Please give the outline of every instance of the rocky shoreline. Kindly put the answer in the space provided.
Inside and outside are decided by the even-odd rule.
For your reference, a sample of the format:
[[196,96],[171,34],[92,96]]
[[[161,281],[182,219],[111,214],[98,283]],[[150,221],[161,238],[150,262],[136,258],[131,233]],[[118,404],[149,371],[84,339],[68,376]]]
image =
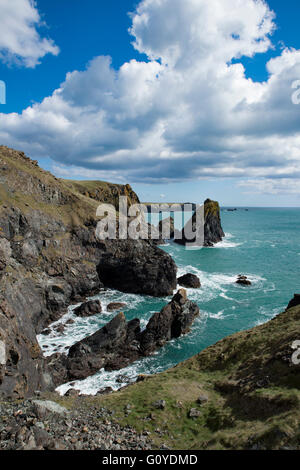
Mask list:
[[269,322],[247,331],[242,331],[224,339],[174,368],[151,377],[141,377],[136,383],[116,392],[91,397],[77,394],[74,390],[62,397],[55,394],[36,392],[34,398],[25,400],[5,399],[0,400],[0,450],[166,450],[170,449],[227,450],[300,450],[299,427],[299,366],[293,360],[293,342],[297,340],[300,329],[300,304],[287,309]]
[[186,290],[180,289],[170,302],[158,312],[151,317],[145,329],[142,332],[139,318],[127,322],[125,315],[121,312],[102,328],[92,335],[74,344],[69,350],[68,355],[60,354],[55,354],[46,359],[47,365],[56,386],[72,381],[85,379],[102,369],[110,371],[115,370],[121,370],[139,359],[149,356],[169,341],[188,333],[193,322],[200,313],[199,308],[196,304],[188,300]]
[[[100,242],[94,235],[97,223],[96,212],[100,200],[117,206],[118,195],[127,197],[128,207],[139,200],[129,185],[123,186],[99,182],[86,182],[76,182],[60,180],[42,169],[22,152],[0,146],[0,358],[0,393],[5,397],[22,398],[31,396],[36,390],[45,391],[55,389],[55,379],[35,337],[65,313],[70,304],[84,301],[104,287],[111,287],[124,292],[163,297],[172,295],[177,286],[177,268],[172,258],[149,240],[108,240]],[[207,221],[208,233],[212,234],[220,222],[219,213],[208,212]]]

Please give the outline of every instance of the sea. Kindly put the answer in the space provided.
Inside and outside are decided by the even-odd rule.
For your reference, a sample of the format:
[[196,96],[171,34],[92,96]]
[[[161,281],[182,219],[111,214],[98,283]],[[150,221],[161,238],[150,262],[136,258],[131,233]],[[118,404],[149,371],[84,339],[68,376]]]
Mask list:
[[[69,388],[75,388],[83,394],[95,395],[99,390],[110,387],[116,390],[134,381],[141,374],[154,374],[164,371],[197,354],[207,347],[232,334],[265,323],[284,310],[295,293],[300,293],[300,208],[238,208],[235,212],[222,207],[221,215],[222,225],[226,235],[223,241],[212,248],[204,248],[197,250],[189,250],[172,242],[160,247],[172,256],[178,267],[178,276],[189,272],[198,275],[202,285],[200,289],[187,289],[189,298],[200,306],[200,315],[195,321],[189,334],[170,342],[152,356],[138,361],[121,371],[107,372],[103,370],[84,380],[62,385],[56,390],[63,395]],[[96,331],[112,319],[117,314],[107,312],[106,306],[112,302],[123,302],[128,306],[123,310],[127,319],[140,318],[143,329],[151,316],[169,302],[171,297],[157,299],[147,296],[121,293],[114,290],[108,290],[90,298],[102,300],[103,313],[90,318],[78,318],[72,312],[79,304],[70,306],[67,313],[57,322],[51,325],[51,332],[49,336],[38,335],[38,340],[45,356],[58,352],[67,353],[71,345]],[[235,282],[239,274],[247,276],[252,283],[249,287],[240,286]],[[70,319],[74,320],[73,324],[66,325],[64,334],[57,333],[53,327],[65,323]],[[176,220],[177,228],[181,228]]]

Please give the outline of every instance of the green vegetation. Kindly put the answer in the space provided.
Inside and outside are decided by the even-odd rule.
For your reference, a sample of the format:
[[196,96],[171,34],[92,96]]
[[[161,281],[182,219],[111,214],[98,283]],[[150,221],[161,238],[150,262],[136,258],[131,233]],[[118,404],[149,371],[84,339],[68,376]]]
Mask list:
[[[300,448],[300,367],[291,363],[292,352],[291,345],[300,335],[300,306],[286,311],[267,324],[228,337],[189,360],[170,370],[152,377],[142,377],[141,381],[122,390],[106,396],[80,398],[62,397],[59,402],[70,408],[78,406],[92,406],[106,407],[114,411],[114,419],[123,425],[132,425],[139,431],[149,431],[151,438],[159,448],[163,443],[172,449],[261,449]],[[165,409],[157,409],[153,404],[158,400],[165,400],[166,404]],[[196,418],[189,418],[191,408],[200,411],[200,416]],[[199,405],[198,398],[204,395],[208,398],[207,402]],[[129,404],[131,412],[126,411]]]
[[218,202],[209,200],[205,203],[204,210],[205,219],[206,221],[209,215],[216,217],[219,217],[220,213],[220,207]]
[[121,185],[97,181],[75,181],[56,178],[51,173],[40,168],[36,162],[29,159],[22,153],[0,145],[0,207],[13,205],[21,210],[25,214],[33,210],[37,210],[52,218],[70,226],[80,226],[89,220],[96,219],[96,212],[99,202],[110,203],[118,209],[119,196],[126,196],[129,205],[140,202],[130,185]]

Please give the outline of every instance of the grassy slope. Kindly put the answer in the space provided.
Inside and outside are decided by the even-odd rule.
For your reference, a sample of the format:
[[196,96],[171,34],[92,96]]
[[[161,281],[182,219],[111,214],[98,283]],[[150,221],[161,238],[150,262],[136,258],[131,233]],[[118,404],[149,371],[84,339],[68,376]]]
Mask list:
[[[114,204],[118,209],[118,198],[120,194],[127,196],[129,205],[138,202],[138,198],[129,185],[121,185],[98,181],[77,181],[58,179],[49,172],[42,169],[36,163],[25,156],[23,152],[16,151],[0,145],[0,209],[5,205],[11,205],[18,208],[25,214],[33,209],[39,210],[55,219],[60,220],[67,225],[80,225],[89,219],[96,218],[96,211],[100,201]],[[52,200],[47,200],[41,196],[41,186],[45,187],[45,193],[58,192],[62,197],[63,202],[56,203]]]
[[[300,306],[283,313],[267,324],[228,337],[189,360],[168,371],[148,378],[111,395],[77,399],[63,397],[59,401],[69,407],[77,407],[79,399],[81,406],[95,405],[100,407],[105,406],[115,411],[115,418],[124,425],[130,424],[140,431],[149,431],[153,440],[158,447],[166,443],[171,449],[234,449],[259,448],[275,449],[285,447],[300,447],[300,367],[291,363],[292,350],[291,345],[296,339],[300,339]],[[153,402],[161,399],[166,400],[166,408],[162,410],[154,409]],[[191,419],[188,415],[191,408],[195,408],[202,412],[200,417]],[[206,394],[209,401],[203,405],[197,404],[198,396]],[[133,411],[127,416],[124,407],[130,403]],[[152,412],[152,419],[147,419]]]

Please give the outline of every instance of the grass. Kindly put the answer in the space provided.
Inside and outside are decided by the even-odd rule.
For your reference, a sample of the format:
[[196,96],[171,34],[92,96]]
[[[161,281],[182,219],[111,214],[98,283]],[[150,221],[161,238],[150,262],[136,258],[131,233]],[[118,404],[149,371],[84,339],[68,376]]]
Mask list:
[[[128,204],[138,202],[138,198],[129,185],[114,184],[101,181],[77,181],[58,179],[49,172],[42,169],[34,162],[21,153],[0,145],[1,182],[0,187],[0,211],[6,206],[13,206],[19,208],[25,215],[33,210],[37,210],[50,217],[68,226],[82,226],[88,220],[95,220],[97,208],[100,202],[112,203],[118,210],[118,200],[120,195],[127,196]],[[56,202],[47,194],[59,195],[60,200]]]
[[[285,354],[292,354],[290,347],[292,337],[300,337],[300,307],[296,307],[280,315],[270,322],[245,332],[238,333],[221,341],[198,355],[170,370],[145,379],[110,395],[82,398],[62,397],[56,400],[70,408],[81,406],[105,407],[114,411],[114,419],[124,426],[130,425],[140,432],[147,431],[158,449],[163,444],[174,450],[201,449],[243,449],[250,448],[277,449],[285,447],[300,448],[300,400],[299,367],[285,360]],[[165,400],[166,406],[164,410],[156,409],[153,403],[159,400]],[[189,418],[191,407],[200,410],[200,418]],[[200,406],[197,401],[200,395],[207,395],[208,402]],[[263,378],[268,377],[268,382],[263,388],[255,383]],[[131,405],[131,413],[126,412],[127,405]]]

